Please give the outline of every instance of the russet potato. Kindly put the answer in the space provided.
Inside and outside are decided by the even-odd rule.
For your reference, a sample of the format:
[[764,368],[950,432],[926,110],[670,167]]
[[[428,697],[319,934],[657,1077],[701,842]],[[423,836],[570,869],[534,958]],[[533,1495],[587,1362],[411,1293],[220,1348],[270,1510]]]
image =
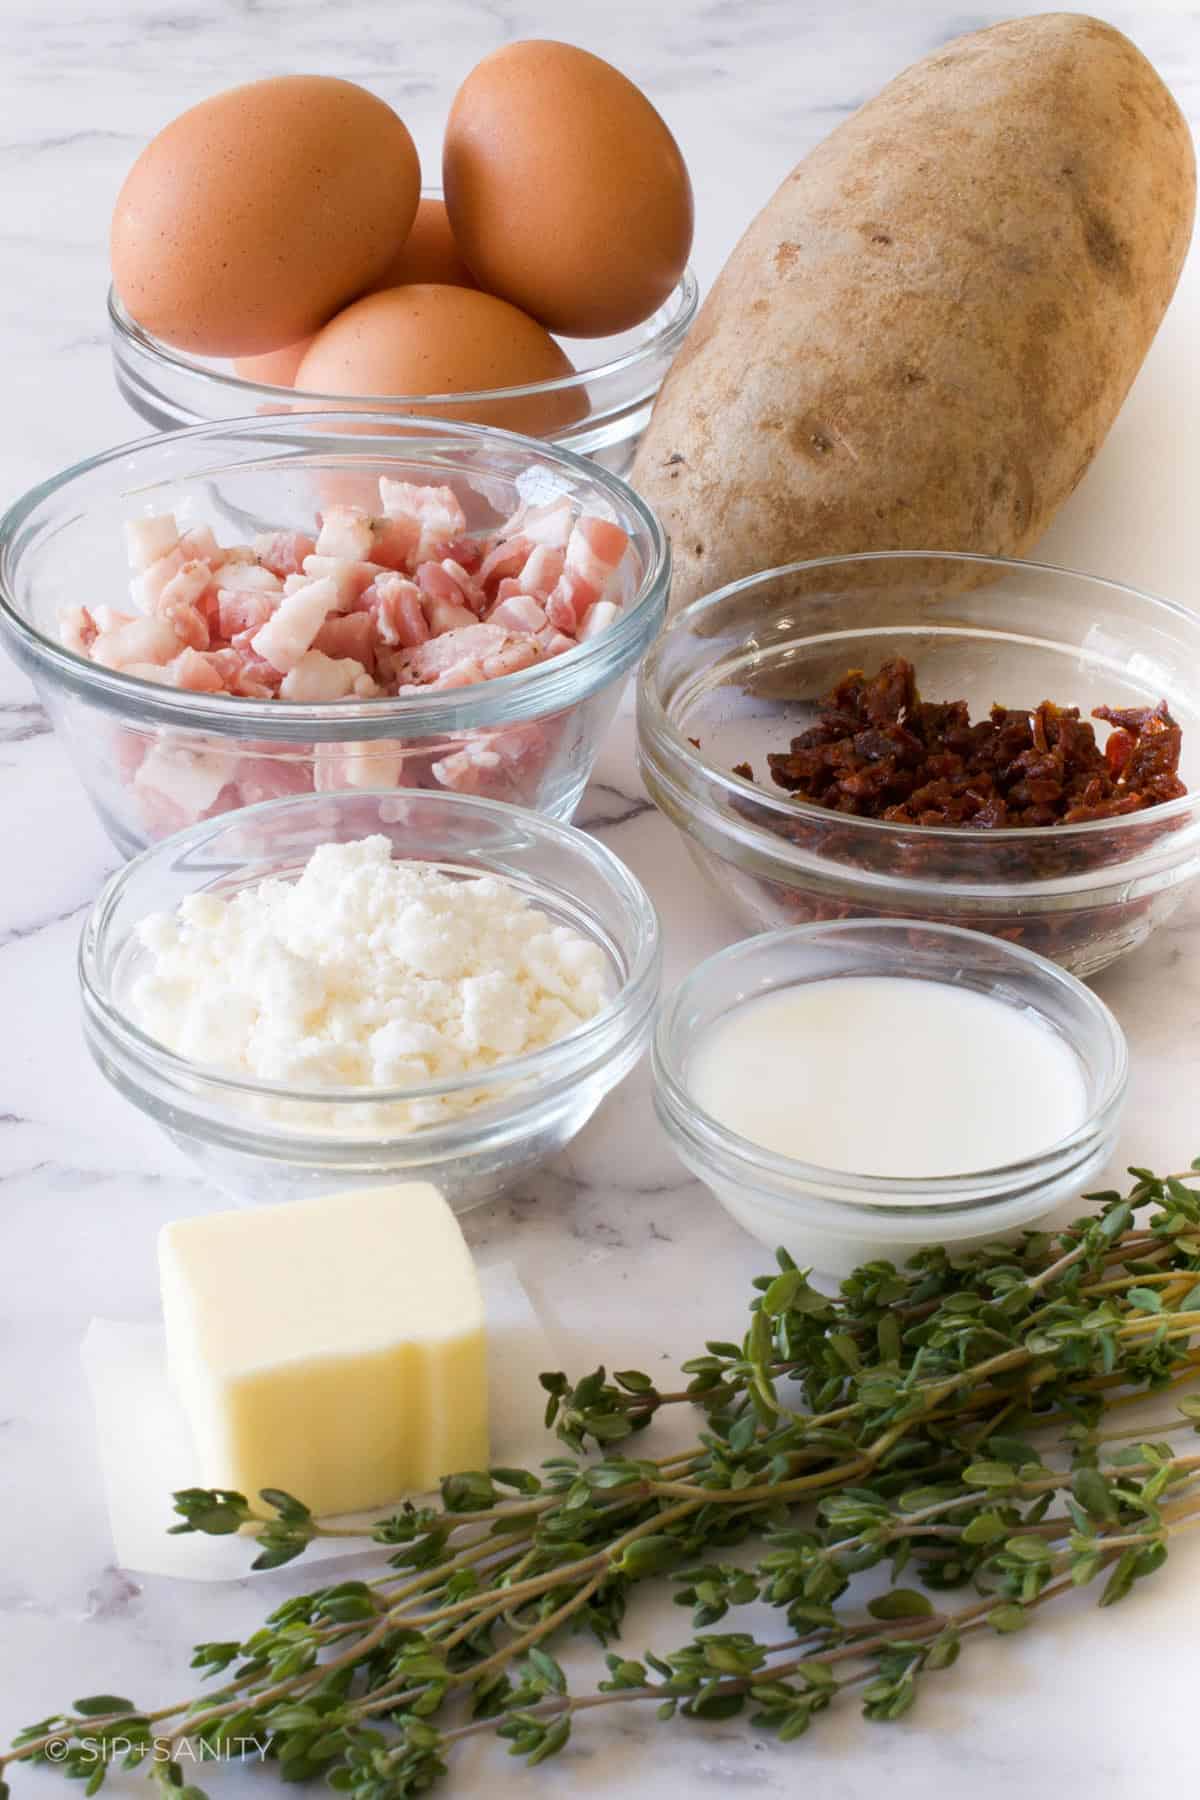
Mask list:
[[740,576],[797,559],[868,550],[931,549],[1019,555],[1032,546],[1084,474],[1119,410],[1172,296],[1192,231],[1195,164],[1188,126],[1154,68],[1121,32],[1086,15],[1048,14],[997,25],[950,42],[900,76],[799,163],[749,228],[717,281],[664,385],[633,470],[633,483],[658,511],[673,538],[675,608]]

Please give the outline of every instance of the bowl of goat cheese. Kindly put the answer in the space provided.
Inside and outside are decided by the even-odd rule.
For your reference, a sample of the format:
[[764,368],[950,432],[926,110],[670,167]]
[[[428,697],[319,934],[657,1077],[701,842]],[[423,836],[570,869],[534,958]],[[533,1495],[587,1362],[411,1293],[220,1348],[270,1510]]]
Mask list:
[[245,1201],[274,1200],[399,1178],[434,1180],[458,1211],[490,1199],[562,1149],[639,1059],[648,1039],[659,983],[659,934],[655,910],[639,882],[602,844],[542,815],[470,795],[386,792],[296,796],[207,821],[143,853],[118,872],[98,897],[82,938],[79,968],[88,1047],[111,1085],[156,1121],[208,1177]]

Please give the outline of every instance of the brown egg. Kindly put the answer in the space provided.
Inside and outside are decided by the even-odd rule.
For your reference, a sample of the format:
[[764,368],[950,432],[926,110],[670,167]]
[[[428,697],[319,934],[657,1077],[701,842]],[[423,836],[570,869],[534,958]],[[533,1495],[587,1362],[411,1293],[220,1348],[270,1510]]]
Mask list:
[[[296,376],[296,389],[331,395],[390,397],[464,393],[538,383],[573,374],[568,357],[539,324],[505,301],[477,290],[438,284],[416,284],[367,295],[336,316],[316,337]],[[544,395],[479,402],[469,407],[418,404],[404,409],[416,414],[490,424],[532,435],[546,435],[567,427],[586,412],[586,397],[578,389]]]
[[237,358],[233,362],[234,372],[242,379],[266,385],[288,387],[293,386],[296,373],[313,340],[313,334],[292,344],[256,355]]
[[431,196],[420,199],[415,220],[406,242],[381,276],[374,281],[368,291],[375,292],[388,287],[417,283],[430,283],[474,288],[478,285],[459,253],[452,234],[444,201]]
[[240,356],[278,350],[308,336],[380,274],[405,240],[416,212],[420,181],[417,153],[405,125],[384,102],[353,83],[321,76],[287,76],[235,87],[175,118],[141,153],[120,191],[112,223],[111,258],[117,292],[129,312],[143,327],[172,345],[205,354]]
[[506,297],[556,332],[585,338],[619,332],[644,320],[666,300],[684,268],[693,236],[692,190],[681,152],[665,123],[638,88],[607,63],[583,50],[551,41],[531,40],[510,45],[485,58],[464,81],[453,102],[444,143],[443,174],[446,202],[456,243],[483,288]]

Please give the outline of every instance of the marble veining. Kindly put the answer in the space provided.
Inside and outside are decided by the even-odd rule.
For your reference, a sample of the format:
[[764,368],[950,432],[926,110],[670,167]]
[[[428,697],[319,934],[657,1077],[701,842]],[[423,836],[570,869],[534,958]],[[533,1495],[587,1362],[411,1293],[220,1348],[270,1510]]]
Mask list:
[[[357,0],[347,9],[307,0],[58,0],[50,7],[0,3],[0,341],[4,354],[0,487],[6,500],[76,459],[140,432],[112,385],[104,320],[106,222],[113,195],[135,151],[170,115],[229,82],[290,70],[318,70],[363,80],[401,107],[434,174],[440,122],[457,81],[480,55],[514,36],[564,35],[612,59],[649,90],[676,131],[690,162],[698,198],[697,273],[707,286],[751,216],[800,155],[911,59],[1004,12],[923,0],[887,7],[878,0],[683,0],[669,8],[634,0]],[[130,1577],[112,1565],[77,1346],[91,1315],[147,1319],[155,1309],[154,1233],[166,1217],[223,1204],[147,1121],[116,1098],[90,1064],[80,1037],[74,958],[81,917],[115,859],[23,677],[0,665],[0,1211],[0,1735],[99,1687],[156,1703],[189,1691],[189,1646],[251,1629],[267,1601],[258,1582],[196,1586]],[[1177,1578],[1142,1590],[1118,1612],[1085,1622],[1074,1603],[1020,1640],[982,1643],[926,1695],[912,1723],[883,1730],[847,1717],[789,1748],[736,1723],[666,1730],[637,1708],[589,1718],[562,1759],[531,1775],[486,1744],[473,1745],[458,1793],[672,1800],[680,1794],[868,1800],[885,1782],[892,1800],[971,1792],[974,1800],[1057,1800],[1085,1789],[1096,1800],[1119,1800],[1187,1779],[1195,1662],[1191,1585],[1200,1575],[1200,1552],[1181,1550]],[[557,1164],[467,1223],[481,1261],[515,1261],[567,1366],[661,1366],[738,1329],[750,1280],[765,1259],[679,1166],[657,1131],[644,1067],[612,1099]],[[1200,602],[1191,552],[1200,393],[1196,263],[1105,452],[1042,546],[1046,555]],[[1133,1093],[1120,1159],[1176,1166],[1200,1149],[1194,1106],[1200,1063],[1196,905],[1096,984],[1124,1022],[1134,1053]],[[668,983],[737,930],[637,785],[628,704],[620,713],[579,817],[643,878],[665,918]],[[1188,8],[1154,1],[1109,10],[1155,61],[1193,120],[1200,110],[1200,39]],[[628,1646],[670,1646],[685,1628],[678,1609],[641,1602],[630,1613]],[[271,1577],[272,1597],[308,1586],[303,1566]],[[264,1793],[253,1772],[221,1781],[220,1794]],[[18,1773],[16,1792],[52,1793],[53,1776]],[[568,1660],[585,1677],[596,1655],[578,1646]]]

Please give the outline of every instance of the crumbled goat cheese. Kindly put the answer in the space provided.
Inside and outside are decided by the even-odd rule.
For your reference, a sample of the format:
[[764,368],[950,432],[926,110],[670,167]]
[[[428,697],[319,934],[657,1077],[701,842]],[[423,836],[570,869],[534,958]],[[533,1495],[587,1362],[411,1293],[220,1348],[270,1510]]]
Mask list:
[[[402,1087],[486,1071],[507,1060],[543,1048],[596,1015],[611,991],[605,958],[599,946],[540,911],[513,885],[493,875],[456,879],[427,864],[393,860],[385,836],[317,848],[297,881],[271,879],[226,898],[210,893],[193,894],[172,914],[154,914],[138,927],[143,960],[131,986],[128,1009],[139,1027],[177,1053],[225,1072],[306,1087]],[[389,1123],[415,1127],[459,1116],[492,1097],[477,1090],[388,1106]]]

